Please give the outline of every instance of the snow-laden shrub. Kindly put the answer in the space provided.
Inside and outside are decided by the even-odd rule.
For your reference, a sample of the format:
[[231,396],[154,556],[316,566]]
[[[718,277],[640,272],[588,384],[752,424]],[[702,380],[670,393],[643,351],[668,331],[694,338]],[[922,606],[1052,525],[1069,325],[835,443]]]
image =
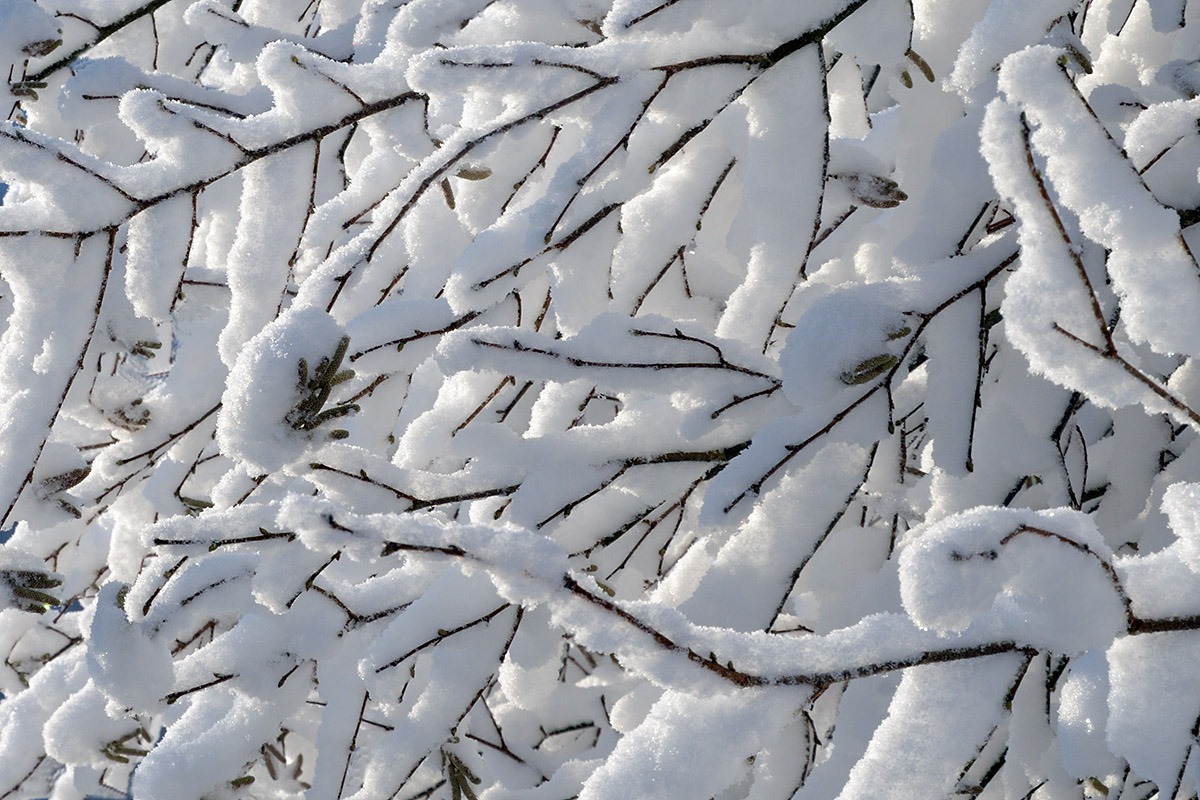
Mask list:
[[1200,4],[1174,0],[480,0],[0,0],[0,68],[8,66],[0,170],[0,798],[572,798],[1189,798],[1197,792],[1200,716],[1200,376],[1200,227]]

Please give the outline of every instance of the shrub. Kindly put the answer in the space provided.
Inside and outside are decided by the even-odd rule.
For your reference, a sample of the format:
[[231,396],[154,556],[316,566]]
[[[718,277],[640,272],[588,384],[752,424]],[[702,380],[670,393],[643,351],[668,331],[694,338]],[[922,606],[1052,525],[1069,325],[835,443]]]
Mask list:
[[0,797],[277,798],[632,798],[1195,797],[1200,700],[1200,449],[1192,448],[1199,419],[1200,273],[1196,259],[1200,11],[1179,0],[686,0],[515,0],[92,2],[0,0],[0,64],[10,64],[8,123],[0,128],[0,383],[0,693]]

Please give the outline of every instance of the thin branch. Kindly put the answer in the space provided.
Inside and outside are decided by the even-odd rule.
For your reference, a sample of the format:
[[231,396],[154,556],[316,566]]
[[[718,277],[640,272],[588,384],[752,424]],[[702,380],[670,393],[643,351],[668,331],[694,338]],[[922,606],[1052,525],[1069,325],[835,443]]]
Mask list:
[[[31,482],[38,462],[44,449],[50,431],[56,423],[76,378],[83,368],[94,337],[96,328],[107,292],[108,282],[113,266],[118,228],[114,227],[107,230],[108,238],[107,250],[100,282],[87,335],[77,357],[76,362],[71,374],[65,382],[50,420],[39,440],[33,460],[28,472],[12,496],[8,505],[0,519],[0,529],[5,526],[21,495]],[[81,244],[83,240],[76,240]]]
[[195,692],[200,691],[225,682],[238,677],[234,674],[228,674],[224,675],[218,675],[212,680],[203,684],[168,694],[165,699],[168,705],[172,704],[182,697]]
[[546,105],[523,116],[498,126],[466,142],[453,154],[446,158],[441,165],[424,177],[412,191],[407,199],[366,252],[365,260],[370,261],[377,250],[399,224],[409,211],[432,185],[440,181],[454,165],[464,158],[477,147],[495,137],[501,135],[530,121],[543,119],[553,112],[570,105],[600,90],[616,83],[618,79],[605,77],[589,86],[555,102]]
[[508,275],[515,276],[525,266],[539,258],[552,252],[565,249],[615,211],[622,207],[620,203],[612,203],[603,207],[557,242],[550,244],[534,255],[530,256],[492,276],[475,283],[472,288],[481,289]]
[[[543,356],[555,360],[563,361],[575,367],[609,369],[627,369],[656,371],[679,370],[722,370],[740,373],[768,381],[774,386],[778,384],[778,379],[764,373],[729,362],[721,355],[716,362],[693,361],[669,362],[665,361],[653,362],[631,362],[601,361],[570,356],[563,353],[535,346],[525,345],[515,340],[510,344],[497,343],[481,339],[471,339],[473,344],[482,347]],[[645,333],[641,335],[663,335]]]
[[[424,95],[414,92],[404,93],[368,104],[336,121],[286,138],[261,148],[244,149],[245,154],[228,169],[131,204],[131,209],[116,225],[122,225],[137,214],[168,199],[184,193],[193,194],[261,159],[303,143],[320,139],[336,131],[388,110],[398,107],[414,99],[424,99]],[[92,235],[100,231],[73,231],[27,230],[23,231],[0,231],[0,236],[14,236],[32,233],[68,238]],[[108,227],[100,230],[108,231]]]
[[433,336],[439,336],[458,329],[466,325],[480,315],[482,311],[469,311],[444,327],[430,331],[424,331],[418,330],[408,335],[369,347],[348,356],[346,360],[353,362],[365,355],[385,348],[394,347],[400,350],[409,343]]
[[180,438],[192,431],[221,408],[221,403],[219,402],[201,416],[177,432],[169,435],[164,441],[134,455],[118,460],[114,463],[120,467],[140,458],[149,457],[153,462],[155,453],[162,449],[171,445]]
[[852,14],[869,1],[867,0],[852,0],[837,13],[801,34],[781,44],[768,53],[740,54],[725,54],[702,57],[655,67],[653,69],[674,72],[708,66],[727,64],[746,65],[766,70],[778,63],[791,54],[807,46],[820,43],[825,36]]
[[558,214],[547,230],[543,238],[544,242],[548,243],[552,240],[554,232],[585,187],[611,157],[621,149],[627,147],[630,138],[637,127],[655,100],[665,88],[670,78],[670,74],[666,74],[646,99],[642,103],[641,109],[633,118],[623,134],[613,145],[583,176],[576,180],[576,188],[560,210]]
[[1126,615],[1127,627],[1131,632],[1139,623],[1132,609],[1132,603],[1112,564],[1093,550],[1089,546],[1052,531],[1028,525],[1023,525],[1004,537],[1000,541],[1001,546],[1005,546],[1017,537],[1026,534],[1037,536],[1059,542],[1088,556],[1097,561],[1109,579],[1122,603]]
[[453,628],[444,630],[439,629],[437,635],[419,644],[385,664],[375,668],[376,674],[395,667],[417,653],[439,643],[445,639],[481,624],[485,624],[511,606],[509,603],[504,603],[481,617]]
[[678,0],[666,0],[659,5],[630,19],[625,22],[624,27],[628,29],[680,1]]
[[130,11],[115,21],[104,26],[97,26],[96,37],[75,50],[43,68],[33,75],[25,78],[25,82],[33,83],[45,81],[49,76],[71,64],[78,58],[114,35],[141,19],[152,14],[172,0],[152,0],[144,5]]
[[364,690],[362,702],[355,727],[347,753],[338,791],[336,796],[336,800],[341,800],[345,787],[346,779],[348,775],[351,759],[355,750],[359,732],[364,721],[364,717],[367,703],[370,697],[370,693]]
[[873,466],[879,443],[875,442],[870,449],[861,480],[855,485],[822,533],[813,543],[794,570],[786,584],[786,588],[780,597],[770,621],[765,629],[769,631],[774,625],[781,614],[788,598],[792,593],[804,570],[851,506],[866,482]]
[[1037,186],[1040,197],[1064,244],[1069,257],[1076,269],[1077,274],[1087,291],[1091,310],[1105,344],[1101,354],[1106,355],[1117,353],[1111,330],[1101,308],[1096,292],[1086,269],[1050,195],[1041,173],[1035,162],[1031,142],[1031,130],[1023,112],[1021,118],[1024,150],[1029,171]]
[[918,341],[926,326],[940,313],[969,294],[985,286],[1017,260],[1019,252],[1012,252],[984,275],[981,279],[960,290],[944,301],[932,311],[926,314],[912,335],[894,366],[866,391],[834,415],[823,427],[800,442],[787,447],[787,452],[764,473],[724,507],[723,512],[727,513],[752,493],[757,494],[766,481],[809,446],[829,433],[858,408],[880,391],[889,392],[891,383],[901,368],[905,366],[907,358]]

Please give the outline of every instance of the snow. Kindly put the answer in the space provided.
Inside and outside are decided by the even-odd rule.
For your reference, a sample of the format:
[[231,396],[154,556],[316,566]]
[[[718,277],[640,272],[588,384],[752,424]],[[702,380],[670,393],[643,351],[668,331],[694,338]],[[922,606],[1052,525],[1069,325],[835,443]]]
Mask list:
[[[1053,66],[1060,52],[1047,46],[1026,50],[1005,60],[999,85],[1011,102],[1019,103],[1035,126],[1031,145],[1046,156],[1046,173],[1058,189],[1062,204],[1078,215],[1081,233],[1112,251],[1107,264],[1118,294],[1122,295],[1122,319],[1132,339],[1169,352],[1193,352],[1200,326],[1185,310],[1200,297],[1196,263],[1183,247],[1176,214],[1158,204],[1134,171]],[[1107,191],[1099,198],[1090,186],[1103,185]],[[1108,198],[1121,197],[1119,204]]]
[[171,656],[164,643],[152,641],[139,624],[130,622],[121,604],[129,586],[113,582],[105,585],[98,598],[88,638],[88,668],[93,684],[104,696],[121,707],[142,710],[156,709],[169,692],[174,680]]
[[0,424],[0,484],[14,501],[46,440],[50,422],[54,419],[73,372],[71,365],[86,345],[94,318],[90,310],[102,292],[106,249],[101,241],[91,240],[81,249],[80,259],[74,259],[70,243],[39,236],[38,240],[20,248],[14,239],[0,239],[0,264],[14,298],[8,324],[0,340],[0,383],[15,388],[0,404],[3,414]]
[[985,81],[1006,56],[1040,40],[1052,22],[1066,13],[1074,5],[1068,0],[1053,0],[1049,2],[1038,2],[1034,0],[1002,0],[989,3],[986,10],[959,51],[949,83],[959,92],[968,98],[976,86]]
[[1064,768],[1078,779],[1119,773],[1119,762],[1108,748],[1105,739],[1109,713],[1107,705],[1109,686],[1109,668],[1105,653],[1098,648],[1087,652],[1072,662],[1069,674],[1062,688],[1058,712],[1058,746]]
[[[47,755],[63,763],[80,764],[103,768],[109,761],[103,752],[106,745],[130,733],[130,721],[121,714],[111,715],[105,711],[109,700],[90,679],[81,689],[69,697],[47,720],[43,732]],[[130,740],[133,747],[140,743]]]
[[[237,778],[246,760],[254,757],[262,743],[275,737],[276,726],[269,702],[234,690],[219,687],[192,702],[140,765],[133,780],[133,790],[138,796],[153,800],[177,797],[184,793],[207,792]],[[290,700],[293,705],[302,701],[293,688]]]
[[1180,559],[1194,571],[1200,574],[1200,505],[1197,491],[1200,487],[1194,484],[1176,483],[1167,488],[1162,503],[1163,511],[1168,517],[1172,531],[1179,537],[1178,552]]
[[[802,263],[816,230],[820,211],[819,186],[824,182],[827,130],[823,122],[828,121],[824,67],[818,49],[805,47],[754,83],[737,101],[745,107],[746,125],[745,151],[737,153],[743,161],[744,179],[754,190],[747,192],[742,214],[751,228],[754,244],[747,267],[747,278],[730,298],[716,331],[721,337],[737,339],[751,345],[764,346],[775,322],[763,313],[783,306],[800,274]],[[779,102],[779,95],[789,98],[787,104]]]
[[[6,757],[0,761],[0,783],[6,786],[17,786],[37,764],[42,755],[43,728],[52,715],[69,697],[82,690],[87,681],[87,673],[83,661],[83,650],[77,649],[68,655],[55,661],[37,674],[31,681],[28,689],[10,700],[6,698],[4,707],[0,709],[0,744]],[[72,719],[69,714],[62,719]]]
[[799,323],[789,334],[780,359],[785,393],[791,401],[815,417],[824,416],[829,409],[846,403],[894,365],[904,344],[905,330],[912,331],[898,306],[904,299],[904,293],[886,282],[851,287],[838,291],[808,289],[801,298],[805,311]]
[[308,376],[313,376],[322,358],[331,359],[343,334],[336,322],[324,312],[310,308],[298,308],[263,327],[239,352],[222,396],[222,412],[218,419],[217,436],[223,451],[260,473],[273,471],[302,457],[312,437],[310,433],[295,429],[287,423],[288,414],[306,398],[298,385],[297,372],[301,358],[306,360]]
[[950,308],[929,325],[926,352],[930,359],[927,404],[930,411],[930,431],[933,442],[933,458],[948,474],[962,476],[973,470],[973,404],[961,402],[962,397],[973,395],[978,377],[980,342],[955,333],[977,322],[981,315],[979,306],[972,297]]
[[876,731],[863,757],[852,770],[838,798],[911,798],[931,791],[946,795],[953,791],[963,764],[968,762],[991,728],[989,713],[1000,707],[1020,665],[1020,658],[1013,655],[997,655],[970,666],[959,664],[928,665],[905,673],[888,709],[888,715]]
[[126,292],[133,299],[134,310],[140,315],[160,323],[167,319],[187,262],[186,239],[179,236],[179,232],[191,222],[191,205],[186,197],[181,196],[155,206],[137,215],[130,221],[128,234],[129,248],[125,274]]
[[1026,354],[1035,370],[1065,386],[1084,386],[1106,405],[1119,407],[1139,402],[1154,404],[1113,361],[1076,356],[1082,346],[1055,330],[1054,325],[1098,347],[1097,320],[1092,312],[1091,298],[1079,279],[1071,255],[1037,193],[1021,143],[1023,137],[1018,109],[996,100],[987,109],[982,134],[984,155],[988,158],[993,178],[1003,193],[1012,198],[1021,217],[1022,264],[1037,266],[1020,270],[1007,283],[1002,309],[1008,337]]
[[[1163,633],[1117,639],[1108,649],[1109,675],[1107,740],[1110,747],[1124,756],[1135,771],[1162,786],[1175,787],[1180,767],[1193,744],[1191,733],[1195,721],[1198,698],[1194,681],[1190,680],[1190,669],[1198,655],[1196,638],[1185,633]],[[1185,776],[1195,781],[1194,768],[1189,768]]]
[[[1058,652],[1080,652],[1109,639],[1125,627],[1123,605],[1110,576],[1111,552],[1088,517],[1065,510],[1035,513],[996,508],[979,508],[945,519],[925,529],[900,556],[900,585],[905,607],[918,625],[945,635],[964,630],[975,621],[991,616],[1003,626],[1016,625],[1019,639],[1039,647],[1053,646]],[[1086,566],[1067,566],[1079,560],[1092,562]]]
[[610,758],[584,784],[581,800],[624,797],[661,798],[714,794],[737,782],[745,768],[746,755],[758,751],[766,734],[792,715],[802,696],[799,692],[760,691],[716,694],[701,699],[689,694],[667,692],[654,704],[645,720],[631,733],[622,739]]
[[138,5],[132,0],[0,0],[0,68],[9,66],[0,158],[0,795],[27,800],[129,795],[140,798],[697,798],[1068,797],[1193,791],[1200,572],[1197,206],[1198,10],[1177,0],[813,0],[342,0]]
[[[862,479],[868,455],[861,447],[833,445],[808,466],[784,478],[778,487],[771,490],[730,540],[717,553],[708,572],[680,608],[696,623],[746,631],[767,629],[789,593],[795,576],[822,544],[830,524]],[[800,508],[806,509],[804,519],[796,513]]]
[[[230,368],[249,339],[275,317],[277,304],[270,300],[274,297],[282,297],[289,275],[288,245],[295,247],[299,240],[308,198],[309,180],[305,171],[312,158],[308,147],[296,147],[282,154],[263,159],[242,170],[243,181],[237,233],[226,263],[227,280],[231,294],[229,320],[218,344],[223,362]],[[282,224],[281,219],[293,221],[291,225]]]

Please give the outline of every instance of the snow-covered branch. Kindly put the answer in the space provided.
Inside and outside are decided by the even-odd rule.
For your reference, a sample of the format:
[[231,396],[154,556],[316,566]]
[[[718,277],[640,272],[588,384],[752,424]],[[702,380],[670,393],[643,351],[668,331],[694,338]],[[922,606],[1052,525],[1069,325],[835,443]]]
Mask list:
[[811,0],[413,0],[397,4],[329,0],[0,0],[0,67],[9,65],[0,162],[0,798],[645,798],[1194,798],[1200,625],[1199,270],[1194,256],[1200,203],[1196,10],[1177,0]]

